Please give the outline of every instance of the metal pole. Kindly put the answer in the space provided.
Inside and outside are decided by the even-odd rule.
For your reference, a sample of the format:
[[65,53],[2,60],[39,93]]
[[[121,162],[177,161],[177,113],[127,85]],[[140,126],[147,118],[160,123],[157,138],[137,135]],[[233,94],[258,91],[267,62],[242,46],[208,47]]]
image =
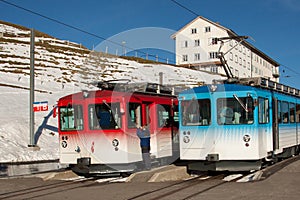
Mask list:
[[159,84],[162,85],[163,85],[163,72],[159,72]]
[[28,146],[28,147],[32,147],[36,146],[34,143],[34,112],[33,108],[34,98],[34,40],[35,38],[34,33],[34,29],[31,29],[30,47],[30,104],[29,102],[30,111],[29,109],[30,115],[30,142]]
[[125,46],[126,42],[124,41],[122,41],[123,55],[124,56],[126,56],[126,47]]

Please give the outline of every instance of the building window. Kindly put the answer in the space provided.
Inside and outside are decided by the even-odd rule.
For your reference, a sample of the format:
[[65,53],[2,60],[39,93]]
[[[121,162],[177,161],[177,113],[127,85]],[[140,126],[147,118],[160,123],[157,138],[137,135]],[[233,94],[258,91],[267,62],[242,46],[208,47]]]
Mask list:
[[216,66],[212,66],[211,68],[211,72],[216,73],[218,73],[218,67]]
[[205,32],[208,33],[206,32],[211,32],[211,30],[210,26],[206,26],[208,27],[205,27]]
[[212,59],[218,58],[217,53],[218,52],[209,52],[209,58]]
[[183,60],[181,61],[185,62],[188,61],[188,55],[184,55],[182,56]]
[[239,77],[239,72],[236,68],[235,71],[235,76]]
[[195,43],[196,48],[198,46],[200,46],[200,40],[198,39],[194,41]]
[[200,53],[195,53],[194,55],[194,59],[195,61],[199,61],[200,59]]
[[182,44],[182,48],[187,48],[188,46],[188,41],[183,41]]
[[233,54],[234,53],[230,52],[229,57],[230,60],[233,60]]
[[217,38],[208,38],[208,45],[216,45],[218,42]]
[[239,56],[235,55],[235,62],[238,63],[238,57]]
[[218,44],[218,39],[216,38],[211,38],[211,44],[214,45]]
[[191,31],[192,34],[196,34],[197,33],[197,29],[196,28],[192,28]]

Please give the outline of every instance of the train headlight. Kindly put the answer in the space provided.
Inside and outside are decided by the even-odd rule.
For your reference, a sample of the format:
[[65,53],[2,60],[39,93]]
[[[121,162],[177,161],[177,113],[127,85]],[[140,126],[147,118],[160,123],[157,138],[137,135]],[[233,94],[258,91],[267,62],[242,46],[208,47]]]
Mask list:
[[89,97],[89,92],[85,90],[83,92],[83,97],[85,98]]
[[185,143],[189,143],[190,141],[190,137],[188,136],[184,136],[183,139],[184,144]]
[[210,85],[210,88],[211,92],[215,92],[217,89],[217,85],[212,85],[214,84]]
[[247,134],[243,136],[243,141],[245,142],[249,142],[251,138],[249,138],[251,137]]
[[114,147],[118,147],[119,145],[119,140],[118,139],[114,139],[112,142],[112,144]]
[[119,147],[119,140],[118,139],[114,139],[112,142],[112,144],[115,149],[115,151],[118,151],[119,149],[118,145]]
[[61,146],[63,147],[61,148],[66,148],[67,146],[67,142],[66,141],[62,141]]

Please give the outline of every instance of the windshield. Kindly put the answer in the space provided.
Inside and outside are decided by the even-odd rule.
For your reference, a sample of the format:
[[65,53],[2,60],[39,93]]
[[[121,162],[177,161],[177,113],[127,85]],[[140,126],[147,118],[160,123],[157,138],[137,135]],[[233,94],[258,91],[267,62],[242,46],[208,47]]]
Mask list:
[[231,124],[252,124],[253,122],[253,101],[252,97],[238,97],[238,101],[236,96],[232,98],[221,98],[217,99],[217,110],[218,124],[222,125]]
[[194,100],[185,100],[181,102],[181,113],[182,117],[181,121],[183,126],[188,126],[193,125],[197,126],[201,125],[206,126],[204,125],[209,125],[211,121],[211,114],[210,107],[211,109],[210,100],[208,99],[196,99],[198,100],[192,99]]
[[90,129],[94,130],[95,129],[104,129],[102,130],[109,129],[117,129],[121,128],[121,123],[120,104],[118,103],[114,103],[110,104],[105,102],[101,104],[90,104],[89,107],[89,125]]
[[61,107],[59,108],[60,122],[60,127],[61,131],[80,130],[84,129],[83,128],[83,118],[82,107],[79,105],[70,105],[66,107]]

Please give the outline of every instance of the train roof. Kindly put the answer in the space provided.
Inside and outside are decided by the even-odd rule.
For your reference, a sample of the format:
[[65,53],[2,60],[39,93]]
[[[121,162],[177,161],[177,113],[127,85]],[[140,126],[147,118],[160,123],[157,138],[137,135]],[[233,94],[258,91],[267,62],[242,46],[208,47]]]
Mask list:
[[[74,99],[79,99],[77,100],[83,99],[87,97],[104,97],[112,96],[112,92],[114,91],[108,90],[96,90],[92,91],[83,91],[71,94],[65,96],[60,98],[60,100],[65,99],[63,100]],[[88,96],[84,96],[86,95],[88,94]],[[118,94],[116,93],[115,93],[116,95]]]
[[211,84],[198,87],[180,92],[179,95],[181,95],[193,93],[203,93],[213,91],[217,92],[228,91],[235,91],[258,90],[273,91],[284,94],[297,97],[300,97],[300,90],[295,88],[291,87],[260,77],[255,77],[257,78],[246,78],[240,79],[236,82],[232,83],[224,81],[225,80],[215,81],[215,84]]
[[150,98],[152,97],[171,98],[177,98],[176,96],[168,93],[162,93],[154,91],[122,91],[107,89],[98,89],[100,90],[83,91],[71,94],[68,95],[60,98],[59,101],[64,101],[72,100],[82,100],[90,98],[102,98],[121,97],[125,97],[125,96],[129,97],[133,95],[144,96],[146,96]]
[[206,85],[197,87],[187,90],[180,92],[179,95],[189,94],[194,93],[204,93],[211,92],[213,89],[214,91],[215,92],[232,91],[247,91],[256,89],[250,86],[243,85],[237,84],[208,84],[210,85]]

